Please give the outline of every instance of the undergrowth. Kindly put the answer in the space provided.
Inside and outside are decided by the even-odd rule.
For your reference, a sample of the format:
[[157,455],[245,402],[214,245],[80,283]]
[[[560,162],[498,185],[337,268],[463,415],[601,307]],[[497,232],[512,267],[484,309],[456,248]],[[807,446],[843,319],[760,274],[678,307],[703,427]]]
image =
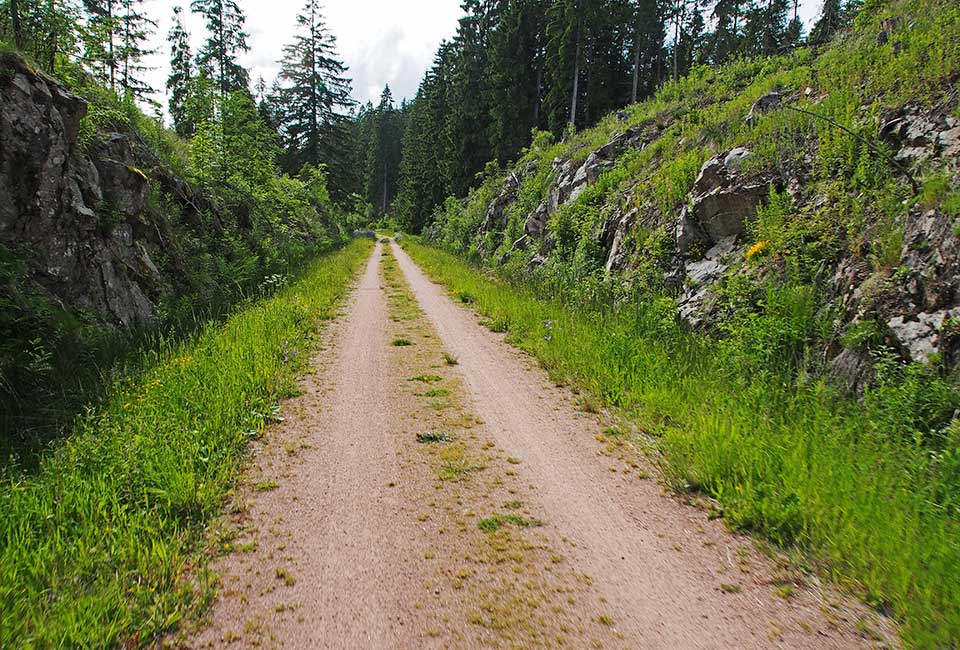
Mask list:
[[28,474],[7,466],[0,487],[0,647],[137,647],[174,628],[183,617],[196,612],[209,598],[209,584],[205,577],[206,526],[219,513],[234,480],[247,444],[275,417],[277,400],[295,389],[294,380],[315,341],[321,321],[327,319],[371,248],[363,241],[316,261],[299,282],[236,313],[221,324],[212,324],[181,344],[161,344],[144,353],[143,373],[118,380],[102,406],[77,419],[73,434],[41,459],[38,471]]

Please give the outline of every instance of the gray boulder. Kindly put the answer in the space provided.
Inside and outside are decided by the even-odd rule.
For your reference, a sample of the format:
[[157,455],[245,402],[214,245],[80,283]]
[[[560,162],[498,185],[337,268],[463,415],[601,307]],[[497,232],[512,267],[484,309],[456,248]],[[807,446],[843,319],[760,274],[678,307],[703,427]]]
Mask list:
[[751,153],[743,148],[738,148],[713,157],[704,164],[690,194],[690,203],[684,207],[676,226],[676,241],[678,251],[685,256],[697,242],[706,249],[729,237],[741,237],[745,232],[747,222],[755,216],[758,206],[762,204],[769,191],[769,179],[746,177],[741,171],[745,162],[750,159]]

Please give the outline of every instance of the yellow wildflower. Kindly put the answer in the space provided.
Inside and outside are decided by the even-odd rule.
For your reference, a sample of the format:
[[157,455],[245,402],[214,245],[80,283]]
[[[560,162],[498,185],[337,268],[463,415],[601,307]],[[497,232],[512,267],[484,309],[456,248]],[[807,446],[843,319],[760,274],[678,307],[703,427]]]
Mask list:
[[765,254],[769,251],[770,245],[770,241],[760,241],[751,246],[746,255],[746,260],[749,264],[758,257]]

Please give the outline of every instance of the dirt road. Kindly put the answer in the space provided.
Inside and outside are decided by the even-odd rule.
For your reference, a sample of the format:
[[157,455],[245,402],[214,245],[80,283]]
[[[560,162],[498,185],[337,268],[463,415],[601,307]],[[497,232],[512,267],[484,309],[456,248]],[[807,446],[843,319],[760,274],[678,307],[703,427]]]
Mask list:
[[528,358],[479,325],[476,317],[431,283],[398,246],[378,246],[350,304],[327,336],[328,350],[318,355],[317,371],[304,380],[302,395],[284,406],[285,421],[258,448],[229,520],[236,537],[218,567],[224,585],[205,627],[181,643],[186,647],[383,648],[589,647],[662,649],[857,648],[882,647],[886,625],[865,609],[839,597],[780,558],[760,554],[749,540],[729,533],[706,513],[665,494],[637,453],[604,436],[601,417],[579,412],[569,391],[557,388]]

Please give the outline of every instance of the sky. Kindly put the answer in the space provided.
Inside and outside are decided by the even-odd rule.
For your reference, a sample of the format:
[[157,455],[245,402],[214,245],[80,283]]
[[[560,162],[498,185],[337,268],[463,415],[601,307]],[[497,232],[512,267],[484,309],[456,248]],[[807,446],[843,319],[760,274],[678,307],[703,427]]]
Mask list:
[[[378,101],[385,84],[389,84],[396,100],[413,97],[442,40],[453,38],[462,13],[459,0],[327,0],[322,3],[327,26],[336,37],[339,53],[349,68],[348,76],[352,78],[354,98],[361,102]],[[304,0],[237,0],[247,17],[250,51],[240,58],[240,63],[251,70],[251,78],[254,83],[262,76],[269,86],[277,75],[283,46],[289,42],[296,26],[295,18],[304,5]],[[169,72],[167,35],[171,27],[173,7],[182,5],[195,52],[203,42],[205,32],[202,18],[189,13],[189,0],[148,0],[146,7],[151,17],[159,23],[152,47],[158,51],[146,63],[154,69],[148,73],[151,87],[163,89]],[[166,96],[162,92],[156,99],[166,106]]]
[[[441,42],[454,36],[461,15],[460,0],[326,0],[323,5],[328,28],[337,37],[339,53],[349,68],[348,76],[352,78],[354,98],[363,104],[369,100],[377,102],[385,84],[389,84],[395,100],[413,97]],[[262,76],[269,86],[277,76],[283,46],[289,42],[296,26],[295,19],[305,0],[237,0],[247,17],[250,51],[240,58],[241,64],[250,69],[253,84]],[[163,90],[169,70],[169,49],[166,38],[172,23],[172,8],[178,5],[183,7],[194,50],[199,48],[205,38],[202,18],[189,12],[189,0],[147,0],[147,11],[159,24],[152,46],[158,52],[146,62],[153,68],[148,74],[151,87]],[[801,0],[800,15],[809,26],[819,10],[822,0]],[[161,90],[156,99],[166,108],[166,97]]]

